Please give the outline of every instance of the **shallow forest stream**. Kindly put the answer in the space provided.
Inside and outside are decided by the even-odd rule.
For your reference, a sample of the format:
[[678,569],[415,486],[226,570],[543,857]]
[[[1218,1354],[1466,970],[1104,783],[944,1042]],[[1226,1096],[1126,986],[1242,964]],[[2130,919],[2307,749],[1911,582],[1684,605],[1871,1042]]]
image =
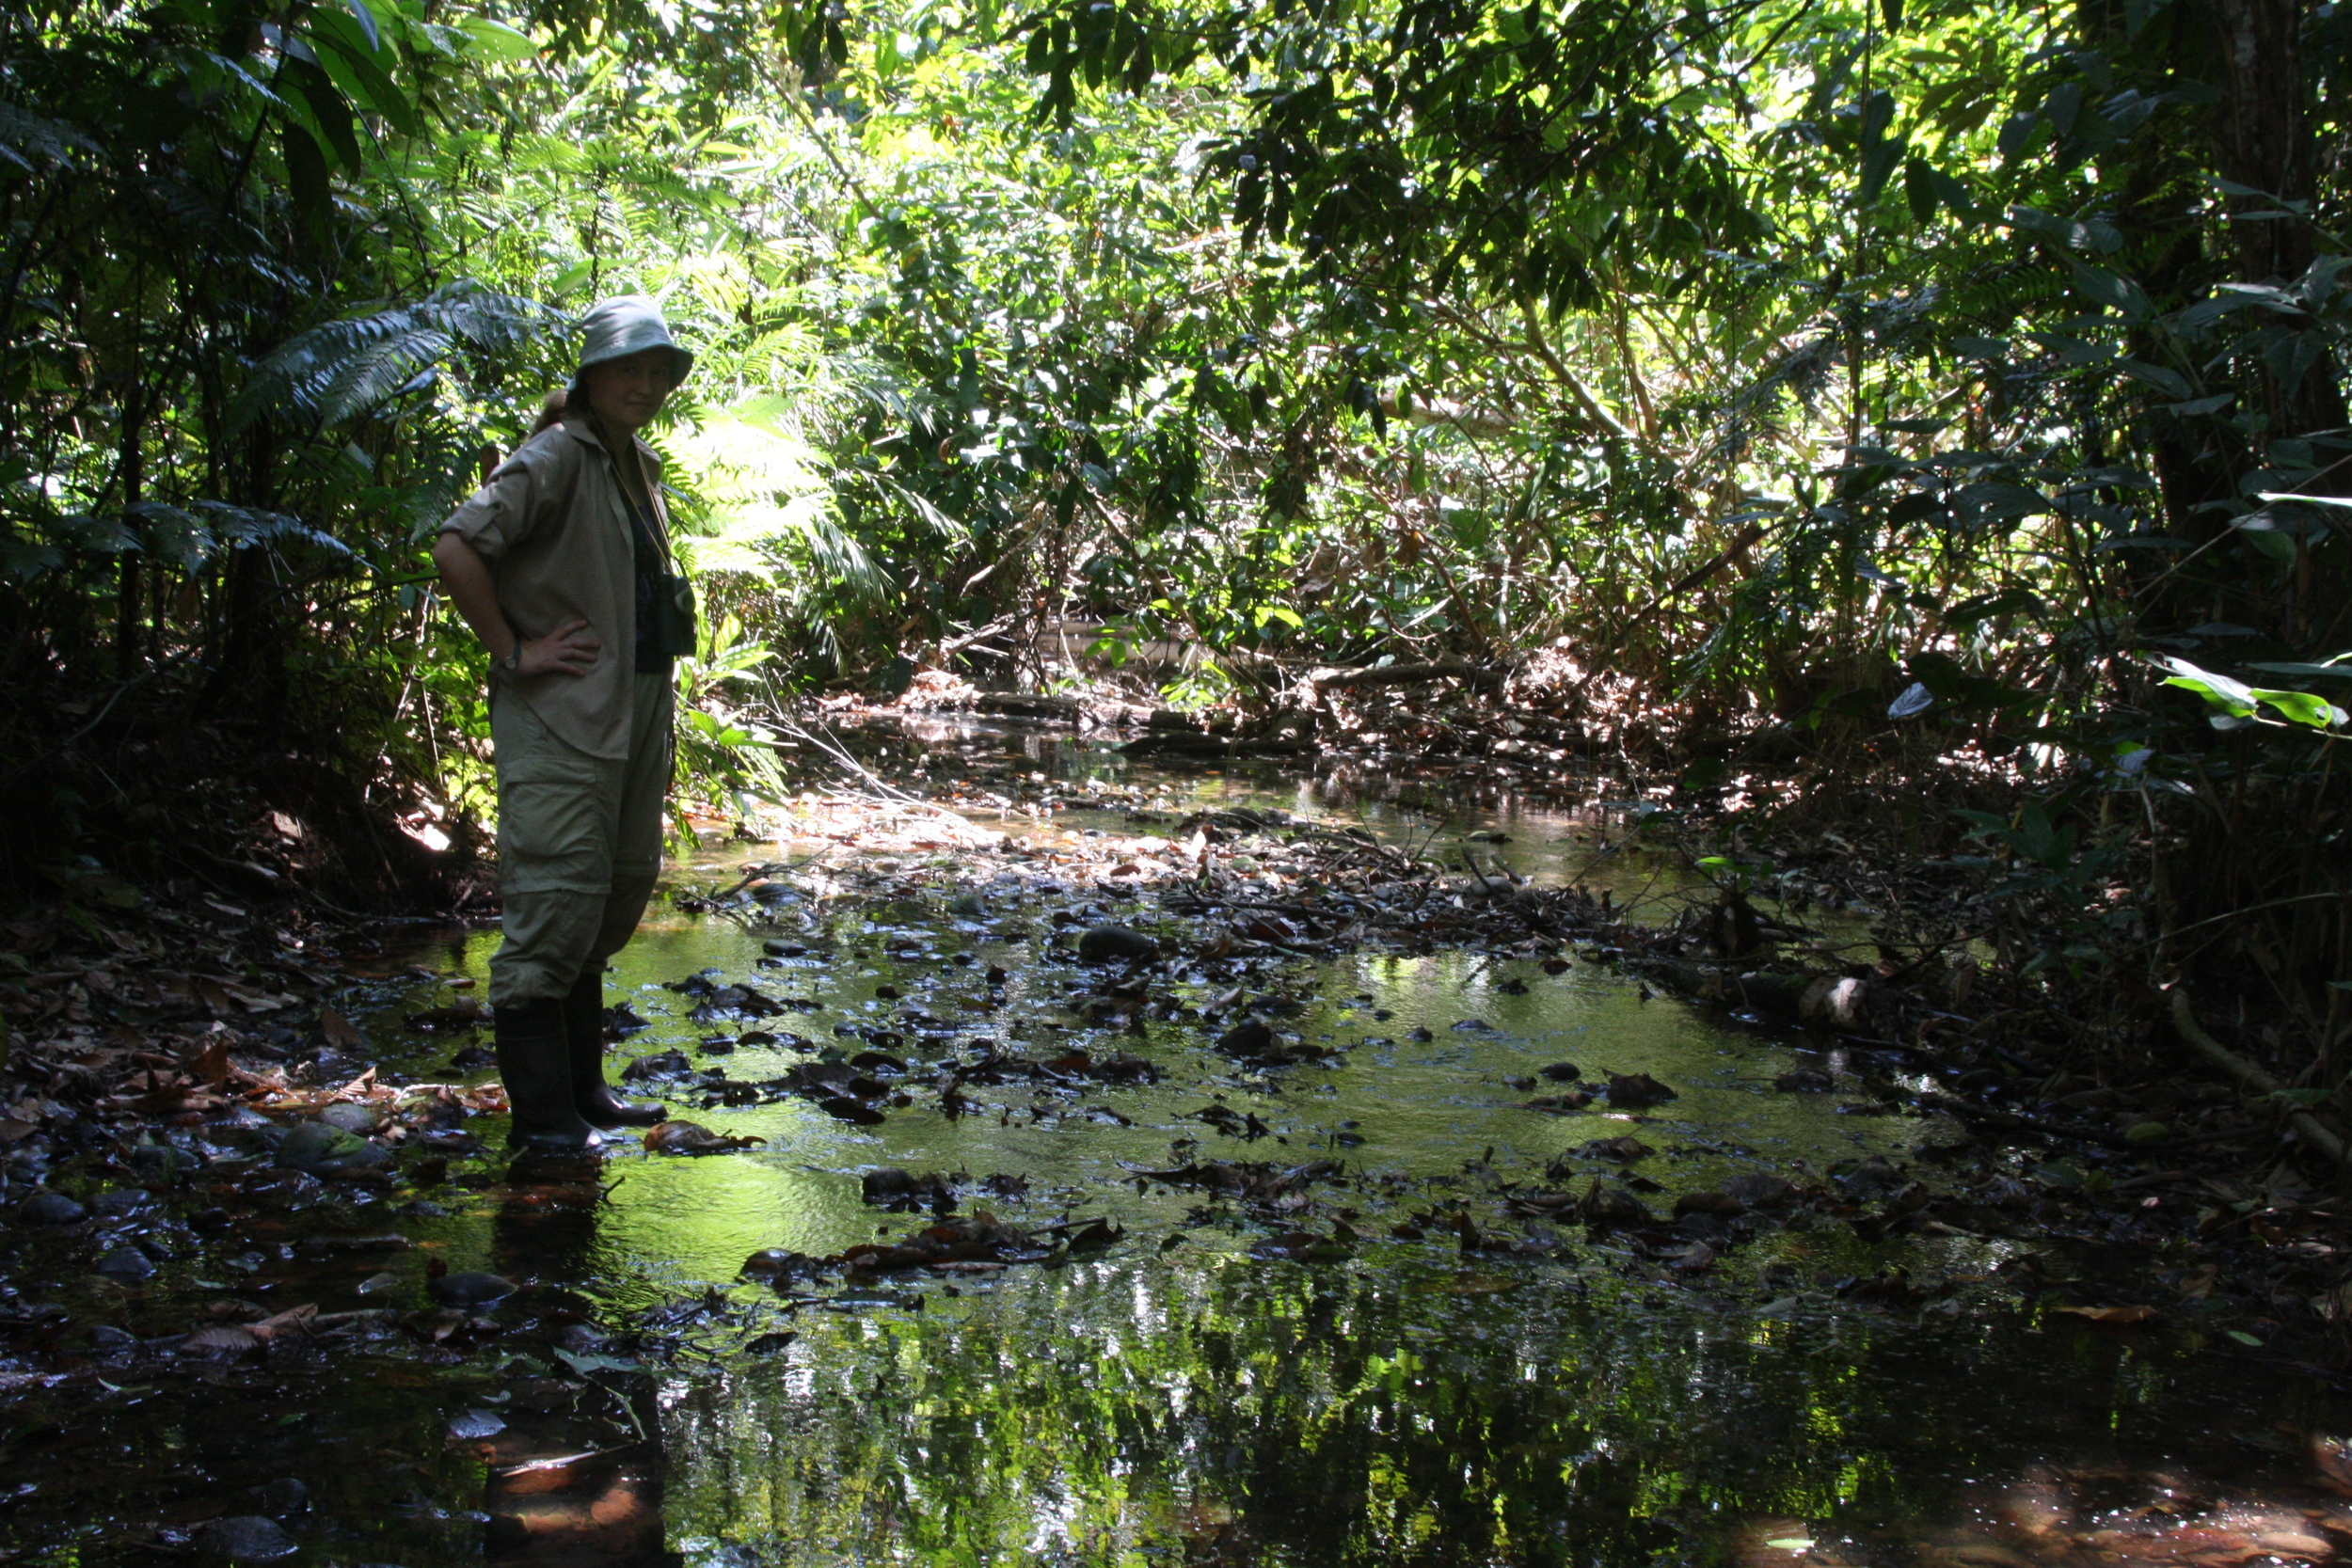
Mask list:
[[[2319,1561],[2352,1538],[2339,1445],[2352,1417],[2343,1386],[2179,1320],[2053,1307],[2152,1265],[2136,1250],[2069,1236],[1868,1233],[1808,1211],[1933,1171],[1941,1119],[1871,1114],[1835,1091],[1850,1065],[1840,1041],[1713,1018],[1603,964],[1486,950],[1263,952],[1232,976],[1171,941],[1144,1010],[1100,1011],[1124,965],[1080,962],[1079,933],[1151,911],[1059,863],[1236,810],[1395,837],[1474,832],[1533,882],[1601,875],[1591,814],[1463,806],[1445,818],[1274,773],[1137,769],[1016,732],[931,728],[942,757],[1109,775],[1108,808],[971,819],[1021,847],[719,843],[673,873],[680,906],[650,919],[611,976],[631,1083],[731,1148],[689,1158],[618,1140],[599,1165],[508,1169],[497,1120],[469,1123],[461,1086],[487,1076],[464,1012],[498,937],[488,929],[390,937],[336,1005],[356,1030],[323,1070],[459,1091],[356,1091],[324,1118],[428,1150],[394,1182],[320,1180],[280,1167],[285,1122],[241,1113],[198,1129],[183,1147],[201,1166],[179,1188],[56,1179],[88,1212],[68,1227],[15,1226],[14,1317],[91,1336],[81,1371],[14,1381],[4,1528],[10,1560],[90,1564],[176,1555],[323,1563],[637,1562],[1491,1563],[1836,1565]],[[307,1351],[278,1315],[302,1305],[358,1326],[352,1342]],[[1664,905],[1677,878],[1622,855],[1606,863],[1617,887]],[[2019,1183],[2081,1182],[2082,1167],[2047,1149],[2008,1155]],[[1603,1190],[1651,1211],[1627,1227],[1594,1219]],[[1621,1091],[1582,1105],[1530,1093],[1607,1082]],[[139,1279],[103,1261],[140,1244],[160,1265]],[[1267,1036],[1245,1053],[1225,1024],[1248,1015]],[[1674,1094],[1646,1103],[1622,1087],[1639,1074]]]

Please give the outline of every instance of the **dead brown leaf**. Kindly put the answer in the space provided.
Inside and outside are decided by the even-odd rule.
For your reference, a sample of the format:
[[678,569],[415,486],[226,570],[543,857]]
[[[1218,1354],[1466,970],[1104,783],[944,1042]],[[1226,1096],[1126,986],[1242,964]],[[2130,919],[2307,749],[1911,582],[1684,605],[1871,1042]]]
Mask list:
[[2054,1309],[2058,1312],[2081,1318],[2090,1323],[2112,1326],[2125,1326],[2143,1323],[2157,1318],[2157,1310],[2150,1306],[2135,1304],[2130,1306],[2100,1307],[2061,1307]]
[[366,1040],[359,1031],[340,1012],[330,1007],[321,1007],[320,1022],[322,1033],[327,1044],[339,1050],[357,1050],[364,1048]]

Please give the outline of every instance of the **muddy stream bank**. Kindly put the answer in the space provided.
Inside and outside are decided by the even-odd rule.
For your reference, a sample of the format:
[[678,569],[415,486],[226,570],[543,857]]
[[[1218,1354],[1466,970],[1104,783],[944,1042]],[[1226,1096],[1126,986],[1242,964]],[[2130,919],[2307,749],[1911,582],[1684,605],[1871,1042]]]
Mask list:
[[[281,1165],[289,1117],[230,1111],[146,1147],[58,1161],[37,1185],[81,1210],[40,1221],[12,1184],[0,1560],[72,1564],[221,1560],[326,1564],[583,1563],[1737,1563],[1754,1568],[2328,1561],[2352,1545],[2344,1389],[2200,1314],[2193,1288],[2160,1313],[2122,1308],[2197,1263],[2111,1238],[2156,1156],[2030,1144],[1968,1153],[2021,1196],[2010,1217],[1897,1228],[1872,1217],[1951,1180],[1958,1130],[1855,1087],[1923,1070],[1828,1036],[1745,1028],[1659,994],[1583,944],[1358,946],[1280,924],[1311,868],[1280,858],[1303,824],[1477,857],[1471,869],[1662,900],[1681,879],[1613,845],[1621,813],[1486,803],[1253,771],[1151,770],[1008,731],[934,725],[906,736],[894,766],[989,766],[963,819],[916,813],[864,835],[708,844],[608,976],[629,1085],[732,1147],[684,1157],[621,1137],[590,1164],[510,1169],[472,1023],[495,931],[396,932],[347,968],[315,1083],[378,1082],[324,1116],[374,1153],[320,1176]],[[1125,784],[1045,819],[990,810],[1030,773]],[[1212,941],[1165,911],[1204,854],[1228,862]],[[1153,960],[1081,961],[1085,932],[1123,924],[1159,942]]]

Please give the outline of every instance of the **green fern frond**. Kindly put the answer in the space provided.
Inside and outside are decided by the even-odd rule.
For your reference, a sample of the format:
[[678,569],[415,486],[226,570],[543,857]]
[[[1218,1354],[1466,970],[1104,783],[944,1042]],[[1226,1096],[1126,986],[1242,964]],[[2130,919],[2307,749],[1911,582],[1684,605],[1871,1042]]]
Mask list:
[[462,343],[491,354],[508,354],[544,338],[564,319],[547,307],[516,295],[498,293],[469,278],[451,284],[417,303],[328,323],[299,334],[259,363],[228,415],[232,434],[273,408],[293,408],[322,427],[354,417],[384,403],[443,361]]
[[36,172],[39,163],[58,167],[74,167],[82,154],[101,152],[97,143],[66,122],[37,115],[0,100],[0,160],[28,173]]

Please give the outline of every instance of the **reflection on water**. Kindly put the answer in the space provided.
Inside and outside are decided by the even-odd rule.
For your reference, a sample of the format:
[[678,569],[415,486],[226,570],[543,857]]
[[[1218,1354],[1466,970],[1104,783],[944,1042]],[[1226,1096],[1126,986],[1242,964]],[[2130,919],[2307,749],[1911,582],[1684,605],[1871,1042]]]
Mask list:
[[2269,1423],[2320,1416],[2316,1389],[2254,1388],[2086,1333],[1936,1332],[1846,1319],[1775,1321],[1692,1298],[1661,1299],[1572,1270],[1520,1270],[1454,1261],[1328,1269],[1231,1259],[1084,1265],[912,1314],[808,1320],[787,1363],[740,1366],[664,1384],[672,1537],[693,1561],[1645,1563],[1655,1560],[1907,1561],[1959,1548],[1957,1561],[1998,1568],[1992,1543],[2061,1555],[2064,1510],[2019,1523],[2018,1492],[2056,1470],[2178,1468],[2184,1492],[2264,1465]]
[[[2115,1561],[2127,1527],[2131,1560],[2236,1568],[2201,1520],[2253,1518],[2278,1540],[2319,1540],[2299,1433],[2343,1427],[2342,1398],[2315,1381],[2223,1363],[2186,1341],[2025,1318],[1987,1288],[1900,1315],[1836,1301],[1824,1283],[1889,1265],[1988,1281],[2017,1244],[1961,1238],[1865,1246],[1843,1228],[1771,1235],[1730,1258],[1705,1290],[1672,1284],[1601,1240],[1545,1259],[1461,1255],[1449,1243],[1369,1241],[1347,1261],[1313,1265],[1249,1257],[1264,1228],[1199,1196],[1131,1180],[1200,1139],[1199,1159],[1345,1157],[1359,1182],[1324,1202],[1371,1237],[1471,1162],[1523,1181],[1587,1141],[1631,1129],[1660,1152],[1643,1167],[1674,1193],[1739,1170],[1812,1171],[1877,1152],[1901,1160],[1927,1132],[1919,1122],[1837,1114],[1836,1098],[1771,1092],[1795,1053],[1640,993],[1608,971],[1451,954],[1358,958],[1294,971],[1292,1031],[1336,1052],[1338,1068],[1249,1072],[1208,1049],[1197,1026],[1157,1025],[1143,1039],[1039,1028],[1036,1040],[1143,1051],[1169,1071],[1160,1085],[1085,1091],[1130,1125],[1080,1117],[1021,1087],[988,1090],[979,1114],[951,1120],[921,1103],[871,1129],[840,1124],[804,1101],[677,1111],[767,1145],[724,1158],[611,1160],[608,1196],[555,1223],[500,1219],[502,1266],[574,1280],[616,1321],[721,1286],[727,1307],[654,1382],[667,1542],[691,1564],[894,1562],[1555,1563],[1738,1562],[1745,1568],[1995,1568]],[[1105,1214],[1128,1232],[1105,1257],[977,1278],[894,1280],[821,1302],[735,1283],[741,1259],[763,1247],[822,1255],[921,1223],[861,1204],[858,1174],[882,1165],[1027,1177],[1030,1202],[996,1205],[1020,1224]],[[1004,938],[1040,913],[1009,903],[977,924],[901,903],[812,923],[826,962],[796,965],[785,989],[824,1003],[801,1027],[917,1007],[1015,1044],[1078,973]],[[670,918],[648,927],[613,978],[653,1027],[628,1049],[696,1048],[691,1002],[660,983],[694,971],[777,986],[754,936],[723,922]],[[1643,1117],[1543,1117],[1503,1081],[1560,1060],[1663,1079],[1681,1098]],[[1193,1115],[1211,1096],[1258,1116],[1284,1143],[1250,1146],[1213,1134]],[[771,1077],[810,1053],[750,1047],[694,1059],[739,1083]],[[961,951],[1011,972],[1002,1006],[988,1005]]]
[[[1433,770],[1349,756],[1324,756],[1302,768],[1301,758],[1239,756],[1213,766],[1131,758],[1115,743],[941,716],[901,718],[895,726],[870,725],[846,732],[845,743],[887,769],[900,768],[946,783],[968,771],[981,782],[1002,785],[1007,758],[1015,759],[1013,778],[1039,781],[1080,781],[1123,787],[1167,810],[1184,813],[1232,807],[1277,808],[1311,820],[1338,820],[1363,827],[1385,840],[1452,860],[1475,832],[1479,863],[1547,885],[1575,882],[1616,891],[1619,904],[1681,890],[1693,879],[1678,862],[1647,854],[1633,831],[1647,808],[1604,777],[1565,774],[1547,778],[1540,789],[1482,768]],[[1080,808],[1053,814],[1076,827],[1110,825],[1115,819]]]
[[[130,1390],[46,1430],[122,1463],[115,1480],[72,1482],[29,1424],[8,1451],[19,1472],[116,1518],[199,1520],[245,1509],[278,1477],[310,1486],[301,1562],[578,1564],[1533,1564],[1736,1563],[1737,1568],[2229,1568],[2323,1560],[2352,1538],[2352,1507],[2322,1486],[2312,1440],[2352,1430],[2338,1389],[2282,1363],[2220,1357],[2185,1332],[2109,1329],[2021,1311],[2001,1273],[2026,1244],[1954,1234],[1865,1244],[1843,1224],[1772,1231],[1687,1278],[1609,1236],[1552,1235],[1546,1256],[1465,1253],[1444,1227],[1392,1240],[1397,1220],[1454,1204],[1502,1225],[1493,1187],[1624,1175],[1583,1145],[1636,1132],[1653,1208],[1743,1171],[1819,1177],[1846,1160],[1911,1160],[1931,1129],[1770,1087],[1801,1055],[1644,993],[1607,969],[1501,954],[1363,955],[1263,975],[1281,1028],[1331,1064],[1250,1069],[1216,1053],[1197,1022],[1110,1035],[1064,1007],[1080,973],[1045,951],[1057,897],[999,891],[977,914],[929,896],[783,910],[812,953],[764,966],[760,934],[720,918],[657,917],[622,956],[611,984],[651,1025],[624,1053],[684,1051],[692,1072],[663,1085],[674,1113],[765,1143],[707,1159],[649,1158],[625,1141],[589,1178],[460,1161],[450,1183],[393,1211],[416,1250],[364,1259],[260,1259],[239,1291],[347,1309],[372,1275],[413,1326],[362,1355],[279,1365],[208,1423],[201,1368]],[[1116,772],[1169,809],[1264,805],[1370,822],[1395,837],[1501,830],[1483,851],[1538,879],[1655,874],[1624,856],[1592,860],[1623,816],[1504,800],[1455,802],[1425,784],[1367,775],[1151,772],[1083,748],[1040,748],[1023,767]],[[979,1199],[1025,1228],[1103,1215],[1124,1229],[1108,1250],[1073,1261],[845,1287],[769,1289],[738,1274],[763,1248],[823,1256],[927,1223],[862,1203],[860,1174],[883,1166],[1024,1178],[1027,1197]],[[969,1085],[975,1115],[942,1116],[934,1089],[872,1128],[843,1123],[799,1097],[729,1107],[724,1093],[861,1043],[834,1028],[903,1020],[912,1008],[955,1027],[922,1054],[1134,1051],[1166,1071],[1152,1086]],[[1268,1220],[1134,1174],[1209,1160],[1298,1162],[1344,1160],[1347,1182],[1316,1187],[1296,1223],[1362,1238],[1342,1259],[1312,1264],[1251,1257]],[[1528,1110],[1528,1075],[1558,1062],[1663,1080],[1679,1097],[1640,1116]],[[703,971],[818,1004],[768,1022],[779,1042],[720,1042],[669,983]],[[453,1046],[403,1032],[399,1014],[450,994],[399,983],[350,1011],[378,1040],[386,1069],[438,1080]],[[433,1319],[428,1271],[500,1273],[523,1287],[481,1323]],[[1896,1266],[1951,1283],[1922,1309],[1838,1300],[1831,1282]],[[430,970],[482,978],[495,935],[476,932],[423,954]],[[39,1542],[15,1526],[30,1561],[93,1562],[63,1528]],[[1251,1141],[1200,1119],[1216,1103],[1268,1129]],[[707,879],[766,851],[734,845],[696,869]],[[1058,825],[1135,831],[1125,816],[1068,811]],[[389,1202],[333,1219],[342,1229],[386,1228]],[[977,761],[1021,744],[958,727]],[[162,1475],[163,1504],[119,1497]]]

